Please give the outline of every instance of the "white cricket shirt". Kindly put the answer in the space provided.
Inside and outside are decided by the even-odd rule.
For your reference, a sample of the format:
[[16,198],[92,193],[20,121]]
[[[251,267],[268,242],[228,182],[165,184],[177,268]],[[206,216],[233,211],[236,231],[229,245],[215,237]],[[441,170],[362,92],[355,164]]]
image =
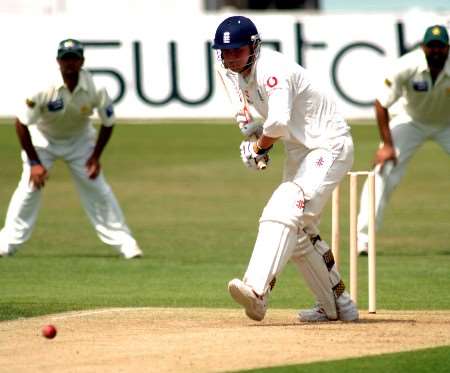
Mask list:
[[426,125],[450,125],[450,59],[447,59],[446,65],[433,85],[428,65],[423,50],[420,48],[401,56],[395,63],[391,71],[386,74],[383,87],[377,98],[382,106],[388,108],[398,101],[397,109],[400,110],[399,115],[405,115],[413,121]]
[[70,92],[64,83],[60,75],[56,83],[52,85],[47,89],[40,92],[28,98],[23,104],[18,114],[18,119],[25,125],[36,125],[40,133],[47,137],[57,140],[62,140],[69,139],[85,132],[93,130],[91,117],[96,109],[103,125],[110,126],[114,125],[115,119],[112,102],[105,89],[97,90],[93,81],[91,74],[85,70],[81,70],[78,84],[73,92]]
[[261,49],[260,54],[252,68],[250,75],[245,79],[239,74],[239,85],[249,102],[264,119],[263,133],[269,137],[280,138],[285,142],[299,143],[309,148],[327,147],[332,144],[334,139],[348,133],[350,129],[344,119],[337,110],[335,102],[314,83],[305,69],[280,53],[269,49]]

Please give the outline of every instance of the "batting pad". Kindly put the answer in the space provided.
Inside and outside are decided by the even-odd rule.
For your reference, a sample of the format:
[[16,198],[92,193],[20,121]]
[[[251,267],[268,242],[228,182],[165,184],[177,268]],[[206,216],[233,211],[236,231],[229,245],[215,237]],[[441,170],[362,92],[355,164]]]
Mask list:
[[320,239],[317,239],[314,245],[314,248],[322,257],[326,265],[328,270],[331,283],[333,288],[338,285],[342,282],[340,274],[337,270],[333,254],[330,248],[326,242]]
[[332,320],[337,319],[336,303],[331,281],[330,280],[330,274],[322,256],[315,250],[308,236],[305,234],[299,237],[292,260],[297,266],[299,270],[302,274],[308,286],[325,312],[328,318]]
[[269,290],[271,281],[280,273],[290,258],[295,247],[297,239],[297,231],[281,223],[269,221],[260,223],[258,234],[250,261],[243,280],[248,285],[259,295],[263,295]]

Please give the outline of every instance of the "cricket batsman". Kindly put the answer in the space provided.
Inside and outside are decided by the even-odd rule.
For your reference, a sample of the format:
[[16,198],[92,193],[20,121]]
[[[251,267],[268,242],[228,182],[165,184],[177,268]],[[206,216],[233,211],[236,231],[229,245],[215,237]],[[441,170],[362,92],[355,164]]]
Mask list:
[[[248,102],[264,120],[259,138],[242,142],[240,147],[241,157],[245,166],[260,171],[258,164],[263,158],[267,165],[271,149],[276,142],[284,143],[286,157],[282,182],[275,190],[263,210],[259,222],[259,229],[250,260],[242,280],[234,279],[229,282],[228,289],[233,299],[244,307],[247,317],[257,321],[263,320],[267,309],[269,294],[273,287],[276,278],[289,260],[294,262],[316,299],[316,305],[311,309],[299,311],[300,321],[331,321],[336,320],[351,321],[359,319],[357,307],[345,290],[345,286],[336,268],[332,253],[326,242],[321,239],[318,228],[320,215],[333,190],[351,168],[353,161],[353,144],[349,127],[337,110],[334,101],[319,88],[305,69],[276,51],[261,49],[261,40],[255,24],[248,18],[241,16],[232,16],[220,23],[215,34],[213,48],[217,50],[224,68],[238,74],[239,88]],[[236,113],[238,119],[244,117]]]

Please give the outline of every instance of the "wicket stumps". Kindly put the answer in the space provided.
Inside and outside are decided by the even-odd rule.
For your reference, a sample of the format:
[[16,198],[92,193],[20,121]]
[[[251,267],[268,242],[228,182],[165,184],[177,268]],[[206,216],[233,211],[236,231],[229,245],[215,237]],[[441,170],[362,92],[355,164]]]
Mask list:
[[[375,175],[373,171],[352,171],[347,174],[349,178],[349,236],[350,268],[349,272],[350,294],[351,298],[357,303],[358,293],[358,271],[357,230],[358,190],[358,176],[367,176],[368,184],[368,214],[369,218],[368,231],[369,240],[368,245],[368,313],[376,313],[376,256],[375,233]],[[340,188],[339,184],[332,193],[332,222],[331,245],[337,268],[339,269],[340,235]]]

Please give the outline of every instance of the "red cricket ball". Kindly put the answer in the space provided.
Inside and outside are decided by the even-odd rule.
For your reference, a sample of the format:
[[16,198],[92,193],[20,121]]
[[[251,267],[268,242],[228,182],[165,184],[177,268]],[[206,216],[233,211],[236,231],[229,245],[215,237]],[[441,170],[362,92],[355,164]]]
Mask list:
[[52,339],[56,336],[57,332],[57,330],[55,326],[53,325],[47,325],[42,328],[42,334],[45,338]]

